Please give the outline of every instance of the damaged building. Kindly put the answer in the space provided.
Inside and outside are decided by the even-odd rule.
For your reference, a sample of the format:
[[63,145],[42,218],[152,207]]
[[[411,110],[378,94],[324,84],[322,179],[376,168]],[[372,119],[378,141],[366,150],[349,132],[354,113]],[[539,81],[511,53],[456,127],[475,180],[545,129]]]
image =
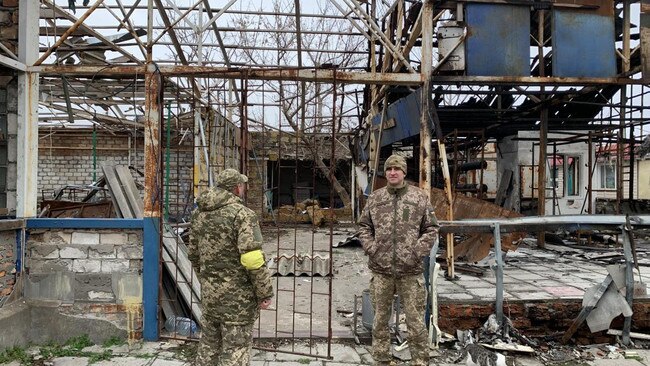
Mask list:
[[[169,339],[196,342],[201,328],[201,287],[186,254],[196,196],[215,185],[216,174],[226,168],[235,168],[249,177],[246,203],[261,219],[267,263],[274,273],[275,302],[255,323],[255,347],[263,348],[279,340],[293,345],[308,339],[309,346],[283,351],[327,358],[314,342],[330,344],[338,337],[368,343],[368,300],[364,293],[372,276],[355,235],[356,222],[370,192],[387,184],[381,168],[390,154],[404,155],[408,163],[407,180],[427,192],[440,224],[440,244],[432,251],[433,300],[428,303],[431,346],[445,349],[444,342],[495,322],[480,341],[494,346],[498,340],[532,348],[543,359],[549,344],[629,343],[650,335],[650,302],[647,295],[650,212],[650,114],[649,110],[650,40],[648,3],[619,0],[493,1],[439,1],[275,0],[258,4],[242,1],[150,2],[110,0],[63,4],[45,0],[4,0],[0,16],[0,325],[12,333],[0,332],[0,350],[58,340],[57,335],[88,336],[96,344],[114,336],[131,342]],[[408,330],[393,326],[393,338],[401,345]]]

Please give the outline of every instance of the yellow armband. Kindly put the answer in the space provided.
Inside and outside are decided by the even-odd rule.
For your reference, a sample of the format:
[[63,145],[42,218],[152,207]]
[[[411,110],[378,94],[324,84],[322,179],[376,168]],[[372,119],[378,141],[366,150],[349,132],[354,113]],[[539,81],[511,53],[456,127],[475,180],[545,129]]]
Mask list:
[[240,256],[240,261],[243,266],[248,270],[254,270],[258,269],[263,266],[265,262],[264,257],[262,250],[255,250],[245,253]]

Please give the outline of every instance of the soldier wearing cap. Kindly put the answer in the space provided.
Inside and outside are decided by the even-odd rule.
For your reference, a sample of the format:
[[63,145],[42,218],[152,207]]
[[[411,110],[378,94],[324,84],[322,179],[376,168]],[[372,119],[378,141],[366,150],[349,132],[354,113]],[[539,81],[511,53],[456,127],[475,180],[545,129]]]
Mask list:
[[246,176],[233,169],[225,169],[217,175],[216,187],[206,191],[197,198],[198,207],[192,214],[190,242],[188,254],[201,283],[203,316],[202,323],[202,334],[197,353],[196,365],[248,365],[250,361],[253,326],[259,315],[260,308],[267,309],[274,294],[270,276],[262,249],[262,237],[258,220],[254,212],[243,204],[242,198],[245,192],[245,184],[248,180]]
[[370,196],[359,220],[359,235],[365,253],[369,256],[368,266],[372,273],[370,284],[370,292],[374,310],[372,350],[372,355],[377,365],[389,365],[392,358],[390,351],[390,337],[388,325],[393,303],[394,294],[399,294],[408,329],[408,340],[412,358],[411,365],[429,365],[429,348],[427,342],[427,332],[424,324],[426,295],[423,275],[424,257],[428,255],[434,243],[438,238],[438,225],[429,198],[421,189],[407,184],[404,180],[407,170],[406,158],[393,154],[385,161],[384,169],[388,183],[386,187],[374,191]]

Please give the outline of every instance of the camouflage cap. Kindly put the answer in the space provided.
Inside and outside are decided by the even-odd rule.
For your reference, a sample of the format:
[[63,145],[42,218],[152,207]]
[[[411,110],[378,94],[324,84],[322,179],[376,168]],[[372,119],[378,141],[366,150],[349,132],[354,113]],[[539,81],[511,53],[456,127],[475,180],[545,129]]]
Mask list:
[[401,169],[406,175],[407,171],[407,165],[406,161],[404,157],[399,155],[393,154],[385,161],[384,167],[384,171],[388,170],[388,168],[393,167],[394,167]]
[[236,186],[241,183],[244,183],[248,181],[247,175],[240,174],[236,169],[229,168],[224,170],[219,173],[216,179],[216,183],[218,187],[228,190],[232,190]]

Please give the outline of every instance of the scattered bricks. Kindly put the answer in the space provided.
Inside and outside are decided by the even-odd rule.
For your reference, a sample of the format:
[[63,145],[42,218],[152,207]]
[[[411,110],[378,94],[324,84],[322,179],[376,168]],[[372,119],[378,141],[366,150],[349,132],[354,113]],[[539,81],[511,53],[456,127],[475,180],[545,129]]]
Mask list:
[[59,248],[55,245],[34,245],[31,249],[31,259],[52,259],[59,258]]
[[117,258],[122,259],[143,259],[143,248],[140,246],[125,246],[121,247],[118,247],[117,252]]
[[128,243],[128,234],[126,233],[102,233],[100,236],[100,242],[103,244],[110,244],[123,245]]
[[101,262],[101,272],[104,273],[125,272],[129,272],[129,260],[105,260]]
[[82,272],[93,273],[97,273],[101,272],[102,263],[101,260],[89,259],[76,259],[73,261],[72,270],[73,272],[82,273]]
[[100,233],[78,232],[72,232],[72,243],[76,244],[85,245],[93,245],[100,244]]
[[0,271],[0,277],[4,277],[6,275],[6,271]]
[[116,251],[114,245],[107,245],[103,244],[89,247],[88,258],[103,259],[116,259]]
[[3,0],[2,3],[4,7],[17,7],[18,5],[18,0]]
[[10,295],[13,290],[13,287],[8,287],[1,290],[0,291],[0,297],[6,296]]
[[85,246],[70,246],[59,249],[59,254],[60,258],[67,259],[84,259],[88,257],[88,248]]

